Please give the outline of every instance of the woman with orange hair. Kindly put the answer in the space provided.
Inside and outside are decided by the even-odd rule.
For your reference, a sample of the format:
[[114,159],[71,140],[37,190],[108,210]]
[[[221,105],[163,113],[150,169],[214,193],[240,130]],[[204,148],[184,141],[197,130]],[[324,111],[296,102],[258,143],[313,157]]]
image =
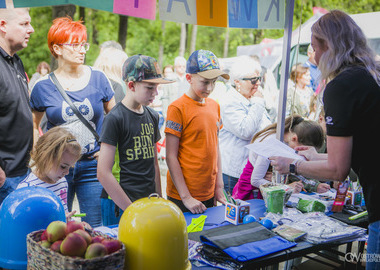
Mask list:
[[55,19],[48,33],[48,46],[53,56],[57,59],[58,67],[55,71],[37,82],[33,89],[30,102],[33,113],[35,136],[35,144],[38,137],[38,127],[43,116],[45,113],[48,121],[47,129],[57,126],[61,126],[69,130],[77,139],[82,148],[82,157],[70,171],[66,178],[69,186],[67,200],[68,210],[72,211],[72,204],[76,193],[79,203],[80,211],[87,214],[84,220],[94,227],[102,225],[100,197],[103,188],[97,179],[97,154],[99,150],[99,144],[94,134],[77,116],[69,104],[63,97],[53,80],[54,76],[74,105],[83,117],[93,128],[96,132],[100,133],[104,116],[104,110],[107,114],[115,105],[114,92],[110,83],[104,73],[84,65],[85,55],[90,46],[87,42],[86,28],[81,21],[73,21],[70,17]]

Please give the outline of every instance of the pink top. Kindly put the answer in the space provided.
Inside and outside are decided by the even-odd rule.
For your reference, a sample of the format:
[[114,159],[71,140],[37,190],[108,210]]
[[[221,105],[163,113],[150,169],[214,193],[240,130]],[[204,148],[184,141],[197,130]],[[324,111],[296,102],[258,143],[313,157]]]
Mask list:
[[[235,199],[245,200],[254,199],[261,199],[263,198],[259,189],[251,185],[251,177],[253,169],[253,166],[251,162],[247,158],[247,163],[238,181],[233,190],[232,197]],[[257,192],[253,191],[257,190]]]

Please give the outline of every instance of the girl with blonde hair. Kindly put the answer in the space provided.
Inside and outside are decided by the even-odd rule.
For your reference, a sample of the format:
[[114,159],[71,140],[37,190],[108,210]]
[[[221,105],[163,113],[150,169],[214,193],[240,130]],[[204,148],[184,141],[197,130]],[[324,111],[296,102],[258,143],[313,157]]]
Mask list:
[[29,186],[37,186],[49,189],[55,193],[60,199],[64,207],[66,214],[68,214],[67,199],[67,193],[68,185],[65,176],[69,173],[69,169],[74,166],[74,165],[81,156],[81,147],[72,134],[64,128],[59,127],[55,127],[51,129],[41,137],[40,137],[31,153],[31,160],[30,167],[32,171],[18,186],[16,189]]

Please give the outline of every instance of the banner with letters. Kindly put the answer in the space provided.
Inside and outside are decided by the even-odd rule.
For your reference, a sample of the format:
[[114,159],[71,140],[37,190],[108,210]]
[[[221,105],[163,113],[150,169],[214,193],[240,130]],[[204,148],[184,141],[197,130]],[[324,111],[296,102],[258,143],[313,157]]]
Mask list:
[[284,28],[285,16],[285,0],[159,0],[159,14],[161,20],[200,25],[220,27],[243,28]]
[[12,0],[0,0],[0,8],[5,8],[13,4],[14,7],[36,7],[60,5],[66,5],[70,4],[107,11],[128,16],[143,18],[153,20],[156,18],[156,7],[158,1],[159,13],[159,19],[166,21],[170,21],[183,23],[219,27],[244,28],[257,28],[261,29],[268,28],[284,28],[285,16],[285,0]]

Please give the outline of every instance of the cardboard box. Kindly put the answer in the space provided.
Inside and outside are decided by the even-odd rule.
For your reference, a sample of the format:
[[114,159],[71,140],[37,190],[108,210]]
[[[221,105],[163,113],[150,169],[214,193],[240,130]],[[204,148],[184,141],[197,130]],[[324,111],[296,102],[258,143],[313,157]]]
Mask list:
[[242,224],[243,222],[244,217],[250,213],[250,204],[244,201],[238,200],[236,200],[237,205],[230,203],[227,202],[225,206],[225,220],[235,225]]
[[347,191],[347,199],[346,204],[359,205],[361,205],[362,197],[362,193],[359,191]]

